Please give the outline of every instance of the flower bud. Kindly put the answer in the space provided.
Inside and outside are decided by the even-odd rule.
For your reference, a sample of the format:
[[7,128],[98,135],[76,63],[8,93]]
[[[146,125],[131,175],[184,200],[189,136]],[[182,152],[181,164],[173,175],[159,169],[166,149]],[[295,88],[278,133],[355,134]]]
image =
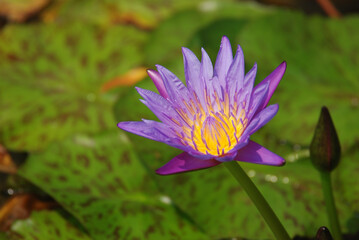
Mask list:
[[323,171],[329,172],[336,168],[339,162],[340,158],[341,150],[339,140],[335,128],[328,110],[326,107],[322,107],[320,117],[316,127],[312,141],[310,147],[310,154],[311,160],[313,164],[318,170]]
[[317,234],[315,240],[333,240],[333,239],[328,229],[324,226],[323,226],[318,229]]

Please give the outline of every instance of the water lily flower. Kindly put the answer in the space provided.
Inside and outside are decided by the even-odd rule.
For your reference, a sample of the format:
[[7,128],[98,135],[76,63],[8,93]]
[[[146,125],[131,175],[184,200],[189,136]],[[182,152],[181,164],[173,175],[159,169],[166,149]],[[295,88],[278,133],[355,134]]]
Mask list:
[[119,122],[118,127],[124,130],[156,141],[162,142],[184,151],[155,172],[164,175],[196,170],[215,166],[226,161],[241,161],[259,164],[280,166],[284,164],[285,160],[257,143],[250,140],[250,136],[274,117],[278,110],[278,104],[267,106],[268,102],[286,70],[286,62],[282,63],[268,76],[264,80],[254,87],[254,82],[257,70],[257,64],[245,75],[243,52],[239,44],[234,58],[229,40],[225,35],[222,39],[220,49],[214,67],[207,53],[202,48],[202,58],[201,63],[192,51],[182,47],[186,85],[181,82],[174,74],[162,66],[156,65],[157,71],[148,69],[148,73],[158,90],[159,94],[145,89],[135,88],[143,98],[142,102],[156,115],[161,122],[144,119],[140,122]]

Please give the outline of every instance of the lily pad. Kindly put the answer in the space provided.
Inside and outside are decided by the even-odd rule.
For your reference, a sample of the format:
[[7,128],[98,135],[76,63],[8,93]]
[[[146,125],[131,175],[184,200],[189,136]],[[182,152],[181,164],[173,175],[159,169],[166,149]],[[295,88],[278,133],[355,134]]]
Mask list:
[[188,238],[203,239],[205,236],[198,227],[174,206],[170,198],[159,190],[149,174],[138,159],[125,135],[116,133],[111,133],[92,137],[87,135],[74,137],[60,143],[53,144],[43,153],[33,154],[27,162],[19,171],[22,176],[34,183],[52,196],[69,212],[73,214],[86,229],[93,239],[167,239],[171,238],[178,239]]
[[24,220],[20,220],[13,224],[11,233],[9,233],[9,239],[20,240],[42,240],[46,239],[69,240],[90,240],[91,238],[85,233],[81,231],[64,219],[61,215],[54,211],[42,211],[38,212],[33,212],[29,219]]
[[129,26],[114,26],[106,29],[77,23],[69,24],[40,24],[25,26],[8,25],[0,34],[0,108],[2,113],[0,119],[0,141],[9,149],[27,150],[31,151],[45,148],[50,142],[61,139],[74,133],[94,133],[115,127],[112,112],[112,105],[117,96],[113,93],[105,93],[100,91],[102,85],[113,78],[124,73],[140,64],[143,58],[140,48],[146,39],[146,33]]

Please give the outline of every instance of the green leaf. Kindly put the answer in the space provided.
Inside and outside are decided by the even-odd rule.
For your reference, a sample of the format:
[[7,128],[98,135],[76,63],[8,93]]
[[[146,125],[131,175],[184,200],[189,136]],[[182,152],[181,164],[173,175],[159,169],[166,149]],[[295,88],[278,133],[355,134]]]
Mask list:
[[92,137],[85,135],[72,138],[57,144],[53,144],[43,153],[33,154],[27,162],[20,170],[20,175],[34,183],[52,196],[69,212],[74,215],[87,230],[93,239],[150,239],[189,238],[202,239],[204,236],[193,223],[188,220],[183,213],[174,207],[171,199],[160,191],[134,153],[125,135],[112,133]]
[[52,211],[40,211],[38,212],[33,212],[30,217],[24,220],[19,220],[15,222],[12,226],[10,235],[10,239],[19,240],[19,239],[26,240],[46,240],[50,239],[63,240],[90,240],[91,238],[85,233],[81,231],[75,227],[70,223],[64,219],[61,215],[56,212]]
[[100,91],[102,85],[106,82],[141,64],[143,57],[140,47],[146,39],[146,33],[127,26],[115,26],[104,29],[90,25],[72,23],[63,25],[59,24],[17,26],[13,25],[7,26],[0,34],[0,108],[2,113],[0,119],[0,141],[10,149],[31,150],[45,149],[47,145],[53,141],[61,139],[74,133],[94,133],[109,129],[116,129],[112,114],[112,106],[116,97],[114,93],[104,93]]

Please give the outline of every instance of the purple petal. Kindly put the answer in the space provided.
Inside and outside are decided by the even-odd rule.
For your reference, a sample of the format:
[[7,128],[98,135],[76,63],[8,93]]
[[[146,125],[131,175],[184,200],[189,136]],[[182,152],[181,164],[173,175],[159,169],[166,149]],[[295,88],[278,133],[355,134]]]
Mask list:
[[274,104],[267,107],[257,114],[251,121],[244,132],[243,131],[243,135],[247,134],[250,135],[257,131],[258,130],[271,120],[276,114],[278,110],[279,107],[278,104]]
[[166,89],[170,99],[174,102],[178,102],[182,103],[183,98],[184,99],[188,100],[189,98],[189,94],[188,90],[178,77],[167,69],[159,65],[156,65],[157,68],[163,80]]
[[233,61],[228,71],[226,78],[227,84],[226,86],[230,93],[230,99],[232,99],[232,97],[236,91],[243,88],[244,80],[244,59],[243,52],[240,46],[238,45],[237,51]]
[[245,102],[245,110],[247,113],[250,106],[250,99],[252,95],[252,92],[255,80],[257,69],[257,64],[255,63],[251,70],[245,75],[244,82],[243,90],[240,95],[239,93],[237,102]]
[[224,156],[217,157],[214,159],[220,162],[232,161],[235,157],[237,155],[237,151],[229,151],[231,152],[227,152]]
[[201,64],[198,59],[193,52],[186,48],[182,48],[184,65],[185,76],[187,85],[187,87],[192,94],[195,93],[198,97],[203,107],[204,103],[204,80],[200,78],[201,68]]
[[117,126],[123,130],[155,141],[161,142],[184,151],[189,151],[192,150],[183,144],[170,127],[160,122],[153,121],[151,120],[147,120],[143,119],[143,122],[120,122]]
[[200,77],[200,71],[201,65],[199,61],[195,55],[192,51],[188,49],[183,47],[182,49],[184,65],[184,69],[187,86],[189,88],[199,89],[200,86],[198,86]]
[[203,48],[201,49],[202,53],[202,58],[200,71],[201,75],[204,79],[203,79],[205,83],[209,81],[213,76],[213,66],[211,60],[208,55],[206,51]]
[[262,146],[252,141],[248,141],[250,142],[244,147],[239,150],[237,155],[235,158],[236,161],[248,162],[257,164],[268,165],[281,166],[285,164],[285,160],[281,157],[268,150]]
[[[239,150],[248,144],[249,140],[249,137],[251,137],[247,134],[243,133],[239,141],[235,147],[229,151],[228,150],[228,154],[231,154],[236,153],[235,155],[237,154],[238,150]],[[228,161],[229,159],[217,159],[219,161]],[[234,159],[230,159],[231,160],[232,160]]]
[[255,63],[250,71],[245,75],[244,82],[244,87],[246,90],[247,91],[252,92],[252,89],[254,84],[257,71],[257,63]]
[[168,99],[168,94],[165,87],[162,79],[160,74],[156,71],[152,69],[148,69],[147,72],[149,76],[152,80],[159,92],[161,96],[167,99]]
[[267,84],[262,84],[262,85],[254,89],[250,98],[249,108],[248,111],[246,106],[247,117],[249,121],[250,120],[258,113],[260,108],[265,100],[267,95],[268,95],[269,85],[269,83],[265,83]]
[[215,166],[221,163],[213,159],[207,160],[203,160],[196,158],[185,152],[177,156],[171,160],[166,164],[160,168],[156,170],[156,173],[162,175],[176,174],[177,173],[191,171],[207,168]]
[[[137,122],[133,121],[127,122],[119,122],[117,126],[123,130],[149,139],[157,141],[166,143],[170,142],[170,136],[172,132],[172,130],[164,124],[157,122],[156,126],[152,124],[147,120],[149,122]],[[155,127],[157,127],[161,128],[159,129]],[[155,121],[150,121],[153,122]]]
[[264,84],[268,84],[269,82],[269,88],[268,93],[265,100],[259,107],[257,111],[257,112],[265,108],[274,92],[276,88],[283,76],[286,70],[286,62],[284,61],[269,75],[260,83],[256,86],[254,90]]
[[176,126],[175,122],[182,124],[183,122],[181,118],[178,114],[174,109],[170,102],[165,99],[161,96],[151,91],[144,89],[143,89],[136,87],[136,89],[139,93],[144,99],[145,100],[139,100],[143,103],[157,116],[160,121],[167,124],[172,126]]
[[218,53],[216,61],[214,71],[215,69],[215,76],[218,76],[218,79],[223,87],[225,87],[225,77],[231,64],[232,64],[233,59],[233,55],[231,45],[228,38],[224,35],[222,38],[220,49]]

